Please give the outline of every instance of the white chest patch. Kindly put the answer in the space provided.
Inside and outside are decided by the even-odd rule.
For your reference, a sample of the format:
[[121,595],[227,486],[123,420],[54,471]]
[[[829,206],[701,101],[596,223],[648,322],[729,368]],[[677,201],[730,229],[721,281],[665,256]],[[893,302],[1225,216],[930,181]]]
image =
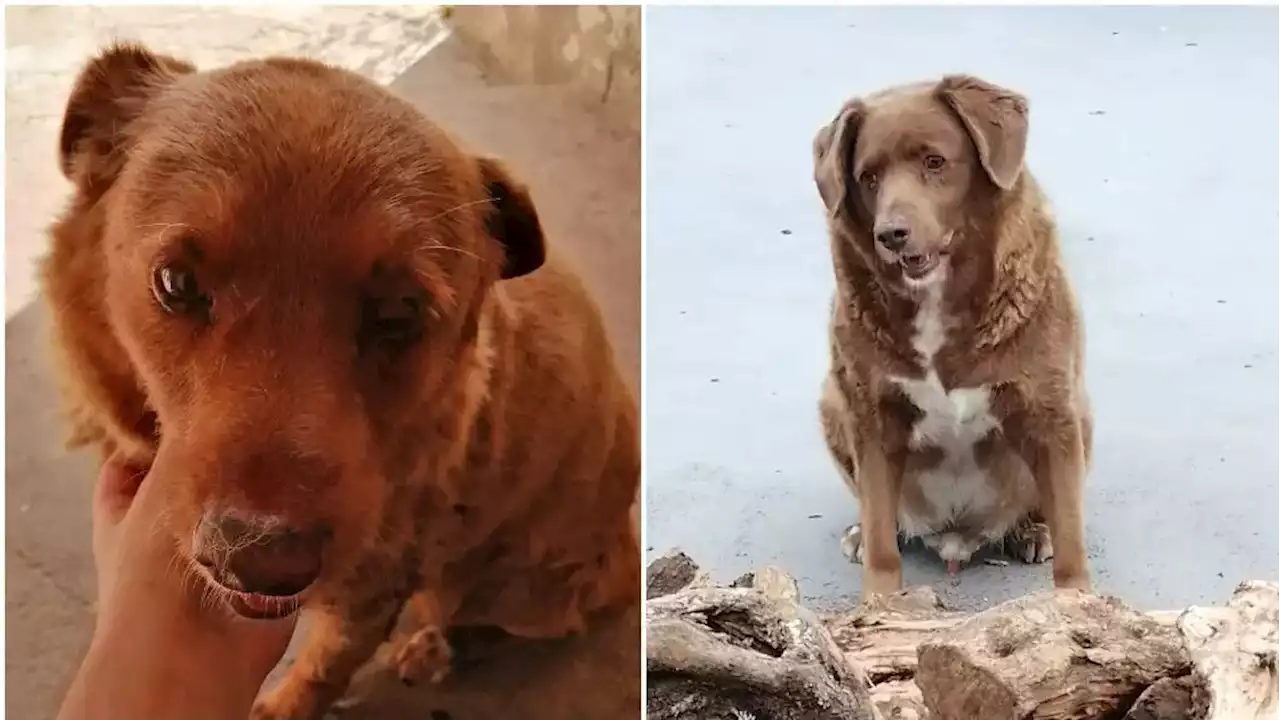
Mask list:
[[926,375],[922,379],[898,377],[892,378],[921,413],[911,432],[908,445],[914,450],[933,446],[942,451],[942,459],[936,467],[922,472],[915,478],[931,507],[931,518],[915,518],[903,508],[902,530],[912,535],[925,535],[945,529],[969,514],[981,514],[998,500],[993,486],[975,458],[974,446],[999,425],[990,410],[990,392],[988,387],[955,388],[948,391],[943,387],[933,364],[934,357],[945,343],[947,322],[942,301],[942,283],[936,283],[927,289],[914,322],[913,346],[919,354]]

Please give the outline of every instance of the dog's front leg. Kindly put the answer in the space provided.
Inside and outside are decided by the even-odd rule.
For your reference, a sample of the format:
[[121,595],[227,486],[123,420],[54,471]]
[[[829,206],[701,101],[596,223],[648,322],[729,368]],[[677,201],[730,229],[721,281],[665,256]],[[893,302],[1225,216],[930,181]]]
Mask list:
[[345,693],[353,675],[375,652],[388,633],[388,628],[398,615],[402,602],[391,594],[381,598],[363,598],[362,602],[325,605],[307,610],[309,625],[302,649],[285,675],[275,688],[258,699],[251,714],[251,720],[320,720],[334,703]]
[[453,652],[446,635],[445,616],[438,593],[431,590],[419,590],[406,603],[403,611],[411,626],[410,634],[396,641],[393,656],[394,667],[401,681],[408,686],[415,685],[420,679],[427,678],[432,684],[441,682],[451,671]]
[[1091,591],[1084,541],[1083,494],[1086,467],[1083,435],[1080,421],[1070,413],[1040,409],[1037,414],[1048,417],[1048,422],[1037,423],[1018,444],[1024,448],[1024,454],[1034,476],[1042,510],[1048,522],[1054,552],[1053,563],[1054,584],[1056,588]]
[[902,588],[901,559],[897,539],[897,523],[902,474],[900,463],[896,463],[885,453],[882,445],[873,442],[863,449],[858,466],[860,491],[859,496],[863,570],[862,583],[862,596],[864,600],[876,595],[887,595],[898,591]]

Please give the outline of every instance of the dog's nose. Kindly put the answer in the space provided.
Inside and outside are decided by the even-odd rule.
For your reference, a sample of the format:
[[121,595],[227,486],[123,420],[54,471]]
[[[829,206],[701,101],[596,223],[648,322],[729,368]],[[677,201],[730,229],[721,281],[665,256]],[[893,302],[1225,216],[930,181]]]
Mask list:
[[910,232],[904,223],[894,221],[876,225],[875,232],[877,241],[887,249],[893,252],[898,252],[904,248],[910,236]]
[[312,585],[320,574],[322,549],[327,533],[321,526],[303,530],[282,525],[277,518],[259,518],[233,513],[224,513],[203,521],[196,537],[195,560],[211,571],[217,581],[230,589],[267,596],[286,597],[298,594]]

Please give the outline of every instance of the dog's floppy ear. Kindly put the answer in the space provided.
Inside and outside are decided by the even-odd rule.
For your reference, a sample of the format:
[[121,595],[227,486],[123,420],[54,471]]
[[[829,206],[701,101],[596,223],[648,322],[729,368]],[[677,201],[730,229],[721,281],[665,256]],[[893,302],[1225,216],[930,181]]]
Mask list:
[[865,113],[865,105],[859,100],[853,100],[846,103],[833,121],[819,130],[813,141],[814,169],[814,178],[820,194],[829,214],[833,216],[846,200],[854,146],[857,134]]
[[182,75],[196,71],[191,64],[166,56],[156,54],[137,44],[115,44],[88,62],[76,81],[65,109],[60,136],[59,159],[62,173],[82,189],[103,189],[113,181],[123,167],[128,141],[128,126],[140,115],[148,100],[158,91]]
[[966,128],[977,150],[981,164],[993,183],[1003,190],[1011,189],[1018,178],[1024,163],[1028,133],[1028,102],[1022,95],[970,76],[955,75],[945,77],[938,86],[938,95],[958,116]]
[[544,236],[534,204],[526,187],[514,180],[504,165],[493,158],[479,158],[479,164],[486,190],[491,200],[486,221],[487,230],[503,247],[504,259],[501,279],[511,279],[531,273],[543,265],[546,256]]

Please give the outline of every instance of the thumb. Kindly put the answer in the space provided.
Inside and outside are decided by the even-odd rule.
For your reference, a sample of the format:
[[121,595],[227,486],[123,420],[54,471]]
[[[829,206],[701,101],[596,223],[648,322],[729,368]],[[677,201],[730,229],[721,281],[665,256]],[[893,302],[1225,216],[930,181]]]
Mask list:
[[95,524],[114,526],[120,523],[129,509],[147,473],[146,468],[137,467],[126,463],[120,455],[116,453],[101,466],[94,494],[94,506]]

